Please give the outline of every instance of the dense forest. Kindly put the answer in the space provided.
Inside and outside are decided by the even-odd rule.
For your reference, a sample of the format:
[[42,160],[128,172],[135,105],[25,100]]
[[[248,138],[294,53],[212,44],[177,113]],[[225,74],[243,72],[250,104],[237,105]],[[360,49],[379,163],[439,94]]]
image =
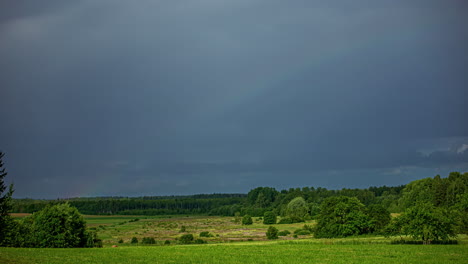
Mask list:
[[321,203],[327,198],[337,196],[356,197],[364,206],[380,205],[393,213],[402,212],[420,202],[429,203],[437,207],[448,207],[460,206],[461,201],[468,195],[468,173],[451,172],[446,179],[438,175],[433,178],[427,178],[411,182],[406,185],[391,187],[384,186],[378,187],[371,187],[364,189],[353,189],[329,190],[325,188],[305,187],[278,191],[274,188],[268,187],[260,187],[253,189],[246,194],[205,194],[186,196],[159,196],[137,197],[108,197],[80,198],[49,200],[23,199],[14,199],[12,212],[23,213],[31,213],[41,210],[49,204],[58,204],[66,202],[75,207],[83,214],[95,214],[108,215],[112,214],[129,215],[159,215],[182,214],[186,215],[203,214],[226,216],[233,216],[237,213],[242,215],[263,216],[265,212],[271,211],[280,216],[286,215],[287,206],[295,197],[302,197],[306,202],[308,210],[307,215],[313,219],[319,212]]

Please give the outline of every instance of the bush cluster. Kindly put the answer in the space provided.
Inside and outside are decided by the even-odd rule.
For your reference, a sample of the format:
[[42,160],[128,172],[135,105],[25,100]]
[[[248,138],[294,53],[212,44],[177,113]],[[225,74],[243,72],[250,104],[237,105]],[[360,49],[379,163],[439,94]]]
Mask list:
[[156,242],[154,238],[152,237],[145,237],[142,239],[142,243],[145,244],[155,244]]
[[204,232],[200,232],[199,236],[202,237],[214,237],[213,234],[212,234],[208,231],[202,231]]
[[285,230],[280,231],[278,232],[278,236],[286,236],[292,233],[289,232],[291,231]]

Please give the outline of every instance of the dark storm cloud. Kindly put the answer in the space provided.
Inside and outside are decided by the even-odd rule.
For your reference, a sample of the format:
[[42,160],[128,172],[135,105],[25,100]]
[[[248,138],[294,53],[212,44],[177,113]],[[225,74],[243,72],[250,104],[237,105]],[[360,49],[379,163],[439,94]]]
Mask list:
[[0,8],[0,71],[2,127],[0,131],[0,146],[7,154],[6,163],[17,189],[16,196],[50,197],[81,195],[148,195],[208,192],[243,192],[260,185],[280,187],[311,185],[331,187],[402,184],[419,177],[428,177],[454,170],[468,170],[468,150],[462,148],[468,143],[467,94],[468,33],[465,1],[394,1],[385,4],[362,0],[353,2],[327,1],[326,5],[317,1],[127,1],[48,1],[38,4],[34,1],[15,1]]

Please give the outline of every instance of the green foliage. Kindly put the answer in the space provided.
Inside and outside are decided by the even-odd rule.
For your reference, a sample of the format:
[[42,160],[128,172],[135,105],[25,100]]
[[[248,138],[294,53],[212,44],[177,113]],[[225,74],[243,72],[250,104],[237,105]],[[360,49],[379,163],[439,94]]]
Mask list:
[[465,194],[459,195],[459,200],[457,203],[453,208],[457,214],[456,216],[458,225],[458,231],[459,233],[468,234],[468,192],[463,193]]
[[312,226],[310,226],[306,224],[300,229],[296,229],[294,232],[295,235],[310,235],[313,231],[313,230]]
[[204,232],[200,232],[199,236],[202,237],[214,237],[213,234],[212,234],[208,231],[202,231]]
[[124,242],[123,239],[119,239],[118,243],[120,244]]
[[271,240],[272,239],[278,239],[278,229],[272,226],[269,226],[269,227],[266,233],[267,238]]
[[179,239],[180,243],[185,244],[189,244],[193,242],[194,240],[194,236],[191,234],[186,234],[182,235]]
[[321,205],[321,211],[317,219],[317,224],[315,232],[315,237],[320,238],[343,237],[368,233],[372,231],[372,223],[370,217],[364,213],[365,207],[357,198],[353,197],[340,196],[338,197],[331,197],[324,200]]
[[154,238],[152,237],[143,237],[142,242],[142,244],[155,244],[156,242]]
[[381,231],[382,230],[390,223],[391,217],[390,212],[381,205],[377,204],[373,205],[370,205],[367,210],[367,214],[371,219],[372,224],[372,228],[377,231]]
[[303,197],[296,197],[288,203],[286,212],[287,216],[289,216],[295,223],[295,219],[299,219],[303,221],[304,218],[308,215],[308,211],[309,209],[307,204]]
[[197,239],[195,239],[194,242],[196,244],[204,244],[208,243],[204,240],[199,238]]
[[282,217],[278,223],[279,224],[292,224],[293,222],[291,218],[289,217]]
[[253,223],[252,217],[249,215],[244,215],[244,217],[242,219],[242,225],[252,225]]
[[264,213],[263,224],[267,224],[268,225],[272,224],[276,224],[277,220],[277,217],[273,212],[269,211]]
[[235,212],[234,219],[234,223],[240,223],[242,218],[240,212]]
[[171,241],[169,240],[165,240],[164,245],[170,245],[171,243]]
[[294,234],[297,235],[310,235],[311,233],[309,230],[299,229],[295,231]]
[[285,230],[280,231],[278,232],[278,236],[286,236],[292,233],[289,232],[291,231]]
[[414,181],[406,185],[402,192],[402,196],[399,201],[403,209],[409,208],[416,205],[418,203],[430,203],[438,207],[452,207],[458,203],[464,193],[468,192],[468,173],[451,172],[447,178],[441,178],[438,174],[433,178],[427,178]]
[[267,187],[259,187],[250,191],[247,195],[247,200],[250,206],[251,205],[261,208],[265,208],[271,205],[274,201],[278,193],[275,188]]
[[85,231],[86,243],[86,247],[90,247],[89,248],[93,247],[97,247],[99,248],[103,246],[102,240],[98,238],[97,233],[95,230],[89,230],[89,229]]
[[22,225],[24,230],[28,230],[24,234],[26,246],[47,248],[46,247],[58,248],[79,247],[91,247],[95,245],[96,242],[99,247],[99,240],[96,235],[95,231],[86,231],[86,224],[83,218],[76,208],[72,207],[67,203],[52,206],[49,206],[27,218],[23,220]]
[[186,226],[181,226],[181,227],[179,231],[180,233],[185,232],[186,232]]
[[6,177],[7,173],[2,160],[4,153],[0,151],[0,246],[10,246],[15,238],[15,234],[12,233],[12,229],[15,229],[14,225],[15,225],[9,214],[12,207],[12,195],[14,191],[12,183],[8,188],[5,184],[4,179]]
[[138,244],[139,241],[138,240],[136,237],[132,237],[131,242],[131,244]]
[[434,207],[431,203],[428,202],[424,203],[420,203],[407,209],[404,214],[403,214],[393,221],[387,229],[388,235],[393,235],[402,234],[410,236],[416,240],[420,240],[425,244],[430,244],[432,241],[447,240],[456,236],[454,222],[455,224],[454,214],[443,208]]

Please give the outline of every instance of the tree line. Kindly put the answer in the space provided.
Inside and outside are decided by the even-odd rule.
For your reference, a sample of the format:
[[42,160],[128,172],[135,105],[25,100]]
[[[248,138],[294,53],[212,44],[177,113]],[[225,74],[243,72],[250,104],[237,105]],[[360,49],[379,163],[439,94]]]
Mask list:
[[278,191],[270,187],[260,187],[253,189],[246,194],[205,194],[186,196],[156,196],[134,197],[97,197],[47,200],[35,199],[13,199],[12,211],[18,213],[32,213],[40,210],[51,204],[58,204],[66,202],[75,207],[83,214],[108,215],[173,215],[177,214],[196,215],[204,214],[224,216],[232,216],[237,212],[254,216],[262,216],[264,212],[273,210],[279,215],[284,215],[286,205],[293,199],[297,197],[303,197],[308,204],[311,216],[316,215],[320,204],[324,199],[333,196],[343,196],[356,197],[365,204],[382,204],[392,212],[396,212],[400,210],[398,203],[404,185],[393,187],[382,186],[363,189],[355,189],[329,190],[325,188],[304,187]]

